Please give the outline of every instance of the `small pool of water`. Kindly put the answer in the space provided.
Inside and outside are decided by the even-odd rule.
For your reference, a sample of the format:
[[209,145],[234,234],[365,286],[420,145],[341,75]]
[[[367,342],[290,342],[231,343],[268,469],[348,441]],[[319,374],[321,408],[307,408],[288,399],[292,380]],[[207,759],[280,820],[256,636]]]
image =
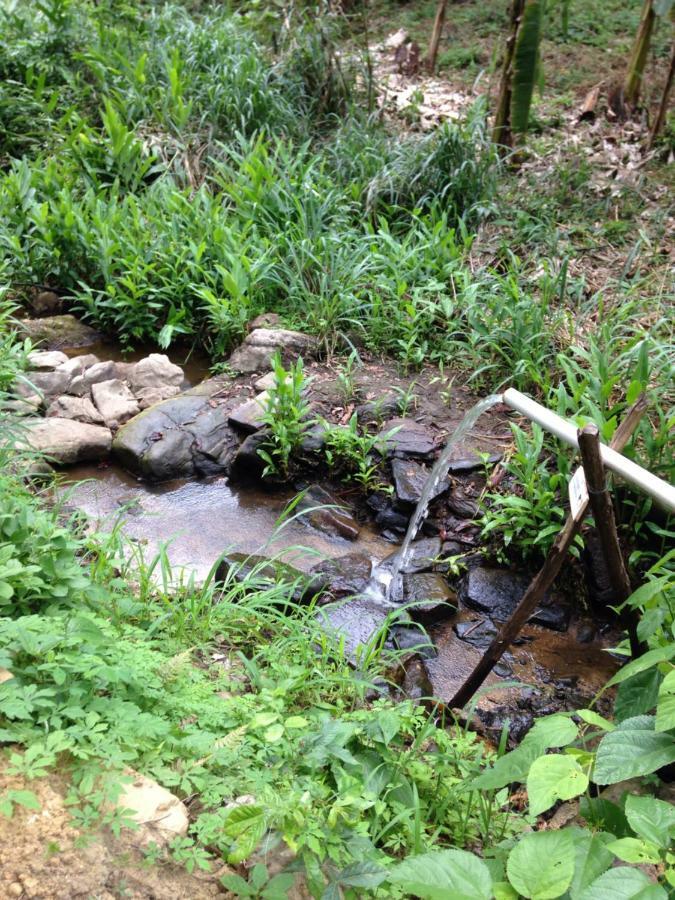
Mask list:
[[279,520],[295,492],[269,492],[256,488],[241,488],[230,485],[225,477],[202,480],[182,480],[153,485],[140,482],[121,468],[109,466],[75,466],[61,477],[61,495],[65,496],[68,507],[85,512],[101,530],[109,531],[122,516],[124,535],[143,546],[146,558],[152,558],[163,543],[168,543],[168,556],[173,566],[189,568],[202,578],[207,574],[214,561],[226,550],[269,555],[283,554],[284,560],[306,571],[323,558],[340,556],[357,551],[378,560],[391,552],[391,546],[365,525],[355,541],[324,533],[297,517],[280,526]]

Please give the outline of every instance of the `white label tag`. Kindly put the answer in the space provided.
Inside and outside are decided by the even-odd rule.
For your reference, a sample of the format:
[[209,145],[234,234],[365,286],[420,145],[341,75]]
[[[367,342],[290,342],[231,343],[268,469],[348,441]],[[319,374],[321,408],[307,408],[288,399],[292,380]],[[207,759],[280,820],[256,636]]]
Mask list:
[[580,466],[574,474],[569,483],[569,498],[572,515],[575,521],[578,521],[584,514],[589,498],[583,467]]

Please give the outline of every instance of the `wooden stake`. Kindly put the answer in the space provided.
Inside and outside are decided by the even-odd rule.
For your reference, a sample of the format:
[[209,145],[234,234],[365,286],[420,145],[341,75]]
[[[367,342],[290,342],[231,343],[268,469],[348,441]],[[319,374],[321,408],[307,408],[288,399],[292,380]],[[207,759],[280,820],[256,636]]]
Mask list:
[[427,63],[430,72],[433,74],[435,70],[439,46],[445,19],[447,4],[448,0],[439,0],[437,8],[428,52]]
[[[549,551],[542,567],[530,584],[510,618],[504,623],[481,659],[447,705],[453,708],[461,708],[468,702],[485,680],[495,665],[529,619],[560,571],[570,548],[580,528],[588,504],[586,504],[576,517],[568,516],[565,525]],[[646,399],[643,394],[631,408],[615,433],[610,445],[613,449],[620,451],[625,447],[636,428],[646,408]]]
[[[622,605],[632,593],[632,589],[619,544],[613,506],[609,492],[606,487],[606,475],[600,452],[599,430],[596,425],[590,424],[579,430],[578,435],[579,446],[589,495],[589,501],[602,551],[617,604]],[[626,623],[628,628],[632,655],[636,657],[647,651],[647,647],[637,638],[637,624],[634,616],[626,616]]]

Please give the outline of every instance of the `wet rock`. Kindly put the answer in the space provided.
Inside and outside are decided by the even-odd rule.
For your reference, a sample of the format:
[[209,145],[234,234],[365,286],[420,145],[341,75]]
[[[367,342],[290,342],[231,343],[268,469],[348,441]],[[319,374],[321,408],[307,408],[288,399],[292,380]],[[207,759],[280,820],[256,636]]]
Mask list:
[[[430,470],[412,460],[393,458],[392,463],[392,472],[397,498],[405,507],[412,507],[416,506],[428,481]],[[448,480],[444,478],[433,493],[432,500],[440,495],[450,487]]]
[[279,327],[281,323],[281,318],[279,314],[272,312],[265,312],[257,316],[246,324],[249,332],[262,328],[268,328],[273,329]]
[[70,376],[71,380],[81,375],[89,368],[100,363],[99,358],[94,354],[82,354],[68,359],[59,367],[59,371],[67,373]]
[[[336,638],[344,642],[344,649],[347,656],[353,658],[357,655],[358,649],[370,643],[385,626],[389,624],[392,608],[371,598],[358,597],[341,602],[321,607],[317,613],[317,619],[327,631],[335,633]],[[386,640],[386,646],[392,647],[392,641],[390,635]]]
[[308,455],[318,454],[322,451],[326,443],[327,426],[321,423],[317,423],[310,428],[303,437],[300,447],[301,453]]
[[428,659],[432,658],[437,654],[433,643],[423,627],[411,624],[404,626],[393,626],[391,632],[394,642],[399,649],[406,650],[417,653],[423,658]]
[[259,450],[264,447],[270,439],[270,433],[268,429],[262,429],[246,437],[235,453],[230,467],[230,478],[235,481],[252,479],[259,480],[262,476],[267,464],[259,454]]
[[309,487],[305,495],[300,502],[298,510],[303,512],[302,519],[306,521],[314,528],[325,533],[337,535],[348,540],[355,540],[359,533],[359,526],[356,520],[344,505],[335,497],[318,485],[314,484]]
[[264,419],[266,412],[269,399],[269,395],[265,390],[257,396],[236,407],[229,415],[229,423],[247,432],[255,432],[265,425]]
[[92,394],[94,402],[109,428],[116,429],[130,419],[140,411],[138,402],[125,383],[117,379],[113,379],[92,385]]
[[234,351],[228,362],[231,369],[236,372],[244,374],[268,370],[271,366],[271,358],[279,349],[284,357],[294,358],[300,355],[306,356],[315,354],[318,345],[317,338],[298,332],[283,329],[255,328],[245,339],[241,346]]
[[22,435],[22,441],[62,465],[70,465],[78,462],[95,461],[105,458],[110,451],[112,435],[109,429],[94,425],[63,418],[52,417],[33,420],[26,423],[26,431]]
[[386,420],[396,416],[400,413],[402,405],[402,398],[397,394],[386,394],[381,397],[358,406],[355,410],[359,424],[363,424],[386,421]]
[[142,408],[147,408],[157,403],[175,396],[179,393],[185,379],[183,371],[180,367],[172,363],[166,355],[153,353],[130,367],[126,377],[133,393],[139,401]]
[[[440,538],[434,537],[430,538],[423,538],[412,543],[410,555],[406,563],[401,569],[401,574],[415,574],[430,571],[433,567],[435,559],[440,555],[442,543]],[[397,551],[385,558],[382,564],[391,566],[396,558],[399,556],[400,551]]]
[[58,315],[38,319],[24,319],[19,322],[19,330],[30,338],[34,343],[43,343],[46,349],[54,350],[84,347],[100,342],[102,334],[71,315]]
[[415,604],[409,610],[412,617],[416,620],[426,624],[430,624],[449,617],[457,612],[457,598],[455,592],[451,590],[443,577],[436,573],[404,574],[402,578],[402,599],[405,604]]
[[90,424],[101,425],[105,424],[104,418],[88,397],[80,397],[64,395],[55,399],[49,406],[46,411],[46,417],[58,417],[66,419],[70,419]]
[[584,623],[579,626],[576,634],[576,638],[579,643],[590,643],[595,639],[596,633],[595,627],[589,623]]
[[388,531],[393,531],[403,535],[407,529],[409,521],[409,516],[402,513],[394,509],[392,505],[377,513],[375,518],[375,522],[379,528]]
[[479,513],[479,505],[473,500],[464,496],[455,487],[446,501],[449,510],[462,519],[474,519]]
[[234,552],[225,555],[218,566],[215,575],[215,581],[224,582],[229,578],[239,583],[245,583],[250,590],[261,590],[276,584],[288,585],[289,591],[281,600],[291,600],[296,603],[308,602],[322,589],[323,581],[310,573],[304,573],[289,564],[260,555]]
[[125,774],[132,775],[133,779],[132,783],[124,783],[120,794],[116,801],[117,807],[123,811],[140,826],[134,834],[134,843],[138,846],[145,846],[152,841],[160,846],[166,845],[177,837],[183,837],[187,834],[189,819],[187,808],[176,796],[152,779],[137,772],[132,771]]
[[405,675],[402,686],[406,696],[414,700],[419,700],[433,697],[434,693],[431,681],[421,658],[414,658],[406,667]]
[[497,633],[497,628],[491,620],[487,618],[476,622],[458,622],[453,627],[455,632],[460,639],[483,651],[487,649],[490,644]]
[[58,294],[50,290],[43,290],[36,294],[31,303],[32,309],[36,315],[41,316],[53,315],[59,311],[61,307],[61,300]]
[[52,371],[61,365],[68,362],[68,357],[60,351],[35,350],[28,354],[28,362],[30,370],[39,371]]
[[[467,474],[476,471],[482,470],[484,466],[483,460],[478,457],[450,461],[448,470],[450,474]],[[487,460],[487,465],[493,465],[499,462],[502,458],[502,454],[496,453],[489,456]]]
[[338,558],[325,560],[312,567],[311,574],[317,576],[317,583],[321,583],[323,592],[330,596],[325,597],[325,603],[331,598],[337,599],[360,594],[367,588],[372,572],[372,561],[366,556],[359,553],[352,553]]
[[455,591],[451,590],[446,580],[436,572],[427,572],[411,575],[401,575],[400,595],[396,600],[409,606],[409,613],[415,621],[427,625],[432,625],[454,615],[457,611],[457,597]]
[[[505,621],[513,612],[528,586],[530,579],[507,570],[480,566],[470,569],[460,584],[459,600],[462,604],[487,613],[496,621]],[[569,625],[570,611],[567,606],[554,603],[549,595],[545,595],[543,603],[529,619],[530,623],[541,625],[559,631],[565,631]]]
[[432,459],[436,447],[436,436],[434,431],[427,426],[408,418],[396,418],[388,421],[378,435],[378,445],[381,451],[389,457],[405,458]]
[[160,403],[140,413],[119,429],[113,442],[113,451],[123,465],[131,471],[151,480],[160,481],[182,476],[227,472],[239,442],[228,424],[225,407],[218,401],[205,396],[186,393]]

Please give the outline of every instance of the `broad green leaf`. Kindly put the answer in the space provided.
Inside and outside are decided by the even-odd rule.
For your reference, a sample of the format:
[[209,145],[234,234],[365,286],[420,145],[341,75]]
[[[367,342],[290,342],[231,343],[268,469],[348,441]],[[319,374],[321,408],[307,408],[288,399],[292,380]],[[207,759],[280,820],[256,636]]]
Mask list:
[[491,878],[488,869],[479,858],[468,852],[456,849],[446,849],[409,858],[390,869],[386,879],[404,891],[426,900],[489,900],[492,896]]
[[662,677],[659,669],[655,667],[636,674],[619,685],[614,707],[614,715],[618,722],[640,715],[647,714],[653,711],[657,701],[658,693]]
[[589,782],[588,778],[579,765],[572,757],[561,755],[546,755],[535,760],[530,769],[527,779],[527,789],[530,813],[537,816],[551,807],[559,800],[568,800],[577,796],[585,791]]
[[597,878],[612,865],[614,858],[613,854],[607,850],[606,845],[612,839],[612,835],[604,833],[593,833],[587,830],[575,829],[575,860],[574,875],[569,890],[570,897],[574,900]]
[[675,669],[672,669],[666,676],[660,686],[657,704],[655,730],[661,732],[675,728]]
[[264,815],[264,810],[260,805],[251,804],[234,807],[229,813],[224,823],[223,829],[226,836],[234,840],[234,844],[231,848],[227,858],[230,863],[235,864],[243,861],[256,849],[266,830]]
[[667,900],[666,892],[660,886],[655,885],[641,870],[625,866],[621,866],[609,870],[594,881],[578,896],[577,900]]
[[283,737],[284,731],[284,726],[280,723],[275,723],[265,730],[264,739],[269,743],[275,743]]
[[578,716],[586,723],[600,728],[604,731],[614,731],[615,725],[604,717],[593,711],[588,709],[580,709],[576,711]]
[[343,885],[354,887],[376,888],[387,876],[388,872],[375,862],[363,861],[362,862],[354,863],[344,868],[336,877],[336,881]]
[[493,767],[484,772],[466,785],[470,789],[498,789],[511,783],[524,781],[532,763],[548,749],[563,746],[574,741],[579,730],[569,716],[554,715],[539,720],[532,727],[519,747],[497,760]]
[[650,863],[658,863],[660,859],[659,848],[653,843],[637,838],[626,837],[612,842],[607,845],[607,849],[624,862],[639,864]]
[[641,775],[649,774],[675,761],[675,738],[667,733],[655,733],[654,728],[655,720],[653,716],[639,716],[626,720],[619,724],[615,731],[604,735],[597,749],[593,780],[598,784],[611,784]]
[[493,883],[492,887],[495,900],[518,900],[519,895],[509,883],[505,881]]
[[614,836],[629,836],[631,831],[623,810],[620,806],[602,797],[590,798],[585,796],[580,799],[580,816],[591,825],[609,832]]
[[300,729],[308,727],[309,721],[305,717],[299,716],[291,716],[285,720],[284,724],[287,729]]
[[295,882],[296,874],[286,873],[281,873],[271,878],[264,888],[260,896],[265,900],[286,900],[289,896]]
[[657,648],[648,652],[624,666],[607,682],[606,687],[610,687],[614,685],[619,684],[638,673],[642,672],[655,666],[661,662],[667,661],[675,656],[675,641],[667,646]]
[[625,809],[625,815],[633,831],[642,838],[664,848],[669,846],[675,838],[675,807],[671,804],[650,796],[630,795],[626,798]]
[[31,790],[13,790],[9,792],[12,802],[20,805],[28,809],[34,810],[38,810],[41,808],[40,803],[36,795]]
[[529,900],[552,900],[563,895],[572,882],[575,863],[575,851],[573,833],[569,830],[535,832],[525,835],[512,850],[507,861],[507,874],[510,882],[517,891]]

